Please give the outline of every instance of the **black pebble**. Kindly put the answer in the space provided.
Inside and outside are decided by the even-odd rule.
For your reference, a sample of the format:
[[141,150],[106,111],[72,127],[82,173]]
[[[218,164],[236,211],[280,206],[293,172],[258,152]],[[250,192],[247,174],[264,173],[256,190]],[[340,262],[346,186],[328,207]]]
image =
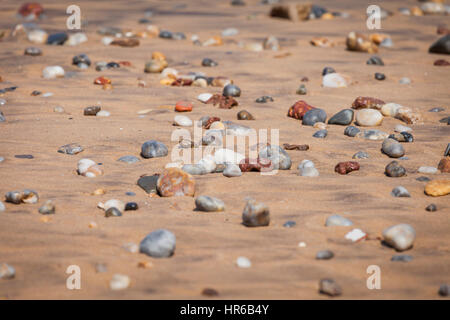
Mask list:
[[106,64],[107,68],[120,68],[120,65],[118,63],[114,62],[110,62]]
[[376,80],[380,80],[381,81],[386,79],[386,76],[382,73],[375,73],[375,78]]
[[128,202],[127,204],[126,202],[125,211],[133,210],[137,210],[138,208],[138,204],[135,202]]
[[433,212],[437,211],[437,206],[435,204],[431,204],[426,207],[426,211]]
[[209,58],[204,58],[202,61],[202,66],[209,67],[217,66],[218,64],[217,62]]
[[325,67],[322,72],[322,76],[323,76],[327,75],[325,74],[336,73],[335,69],[334,69],[330,67]]
[[399,134],[403,135],[404,138],[406,142],[413,142],[414,140],[413,135],[407,132],[402,132]]
[[369,65],[379,65],[383,66],[384,64],[384,63],[380,57],[376,56],[372,56],[372,57],[368,59],[366,63]]

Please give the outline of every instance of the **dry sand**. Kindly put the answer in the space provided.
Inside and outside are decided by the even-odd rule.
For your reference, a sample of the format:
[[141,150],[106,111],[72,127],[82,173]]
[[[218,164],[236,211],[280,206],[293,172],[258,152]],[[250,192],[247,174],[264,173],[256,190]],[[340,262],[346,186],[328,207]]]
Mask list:
[[[314,1],[330,10],[350,12],[351,18],[293,23],[267,17],[269,6],[260,5],[257,0],[247,0],[247,7],[231,7],[227,1],[167,1],[78,1],[89,41],[76,47],[37,45],[44,51],[41,57],[23,56],[24,49],[32,45],[23,36],[0,43],[0,75],[4,80],[0,88],[17,85],[19,89],[4,96],[9,102],[1,108],[8,121],[0,124],[0,155],[6,159],[0,165],[0,193],[27,188],[36,189],[41,199],[37,205],[16,205],[5,203],[6,211],[0,214],[0,260],[16,267],[16,279],[0,281],[0,299],[202,299],[202,288],[215,288],[223,299],[318,299],[327,297],[318,294],[318,280],[330,276],[342,286],[344,299],[436,299],[439,285],[450,282],[449,196],[434,198],[424,195],[424,183],[416,180],[418,166],[436,166],[448,142],[450,127],[437,121],[449,114],[449,68],[433,66],[433,61],[446,56],[427,54],[428,46],[437,39],[436,26],[449,18],[441,16],[407,17],[398,14],[397,8],[418,5],[417,1],[391,1],[381,4],[397,14],[382,21],[382,32],[391,35],[395,47],[379,51],[385,67],[366,66],[369,54],[346,51],[343,43],[329,50],[309,45],[312,37],[323,36],[342,43],[349,31],[367,32],[365,24],[366,1]],[[174,143],[170,141],[174,112],[157,108],[162,105],[174,105],[180,98],[194,101],[194,111],[186,115],[195,120],[207,114],[235,121],[237,111],[246,109],[256,117],[256,121],[243,123],[254,128],[280,128],[280,143],[310,144],[310,151],[288,151],[294,163],[292,169],[273,176],[262,176],[257,172],[230,179],[219,173],[196,177],[197,193],[219,197],[227,204],[225,213],[194,213],[194,199],[189,197],[151,198],[135,184],[140,175],[160,172],[170,158],[143,159],[138,163],[130,165],[115,161],[122,155],[139,155],[141,143],[151,139],[161,140],[172,149]],[[329,126],[326,140],[312,138],[315,129],[286,116],[288,108],[300,98],[326,110],[329,117],[343,108],[349,108],[356,96],[371,96],[409,106],[421,112],[424,118],[424,125],[412,125],[415,142],[403,145],[410,160],[402,162],[408,172],[406,177],[393,179],[383,175],[384,168],[391,160],[380,152],[381,142],[345,137],[343,126]],[[203,92],[219,93],[221,88],[171,87],[160,85],[158,75],[144,74],[143,67],[153,51],[161,51],[168,57],[170,66],[182,72],[202,71],[212,76],[229,76],[242,90],[238,108],[225,110],[195,101],[196,96]],[[346,241],[343,236],[353,227],[324,227],[326,217],[336,213],[347,217],[374,238],[386,227],[400,223],[410,223],[417,232],[414,248],[407,251],[414,259],[407,263],[389,261],[396,252],[373,239],[354,244]],[[187,40],[142,39],[139,47],[127,48],[102,45],[96,30],[102,26],[113,26],[138,30],[146,27],[137,23],[148,7],[155,9],[151,22],[163,29],[186,32]],[[171,259],[153,259],[142,254],[131,254],[121,247],[128,242],[138,243],[147,233],[159,228],[167,228],[177,236],[176,253]],[[189,39],[192,34],[198,34],[203,41],[229,27],[237,27],[240,33],[232,38],[237,41],[261,41],[270,34],[279,37],[283,49],[279,52],[251,52],[240,48],[230,40],[220,47],[195,47]],[[269,205],[272,220],[269,227],[247,228],[241,224],[241,215],[247,195]],[[74,1],[44,1],[47,18],[38,24],[48,32],[65,30],[66,7]],[[83,72],[71,65],[72,56],[85,52],[93,62],[129,60],[134,66],[96,73],[94,66]],[[127,212],[120,218],[106,219],[96,203],[114,198],[138,202],[140,210]],[[351,78],[352,83],[347,89],[321,88],[321,72],[326,65]],[[76,175],[76,163],[82,157],[102,162],[106,174],[93,180]],[[360,161],[361,169],[346,176],[336,174],[333,167],[340,161],[351,160],[352,155],[361,150],[367,151],[371,158]],[[17,1],[3,0],[0,5],[0,28],[8,29],[21,22],[15,15],[19,5]],[[70,265],[80,265],[82,273],[82,290],[67,290],[65,269]],[[61,65],[75,76],[61,80],[41,79],[42,68],[49,65]],[[379,265],[382,273],[382,290],[367,290],[368,265]],[[130,288],[118,292],[110,291],[108,283],[114,273],[128,274],[132,282]],[[320,173],[319,178],[298,177],[296,167],[304,159],[313,160]],[[46,224],[37,209],[47,199],[55,200],[57,211]],[[83,116],[83,108],[99,103],[112,114],[107,118]],[[58,146],[79,142],[86,150],[74,156],[57,153]],[[106,91],[91,82],[101,74],[113,80],[114,90]],[[393,198],[389,192],[400,184],[411,192],[412,198]],[[295,92],[303,76],[309,77],[307,96],[297,96]],[[315,260],[316,251],[332,249],[336,257],[327,261]],[[252,261],[251,269],[236,268],[235,259],[244,255]],[[399,120],[386,117],[380,129],[390,133]],[[200,67],[204,56],[220,62],[216,68]],[[276,101],[257,105],[255,98],[270,94]],[[53,97],[29,96],[33,90],[54,93]],[[107,273],[95,273],[95,263],[106,263]],[[388,75],[385,81],[373,80],[376,70]],[[138,118],[137,111],[148,108],[155,110],[143,118]],[[137,268],[139,261],[152,261],[151,269]],[[88,195],[98,188],[105,188],[108,193],[102,196]],[[429,203],[435,203],[440,210],[431,213],[424,210]],[[402,77],[412,78],[412,85],[402,85],[397,82]],[[16,159],[16,154],[34,154],[34,159]],[[62,105],[67,114],[53,113],[53,107]],[[426,112],[433,107],[445,107],[445,112],[435,113]],[[288,219],[298,223],[292,228],[282,227]],[[148,86],[142,89],[137,86],[138,78],[144,79]],[[95,230],[87,227],[92,220],[99,225]],[[136,192],[136,197],[125,196],[126,191]],[[299,241],[306,242],[307,248],[298,248]],[[287,52],[292,55],[282,58],[274,57]]]

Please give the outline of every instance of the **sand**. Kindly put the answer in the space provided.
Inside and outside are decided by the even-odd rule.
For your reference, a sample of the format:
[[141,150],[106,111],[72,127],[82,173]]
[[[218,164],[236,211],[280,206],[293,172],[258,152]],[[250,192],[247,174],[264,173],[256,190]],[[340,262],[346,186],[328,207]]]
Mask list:
[[[379,54],[385,62],[384,68],[365,65],[370,54],[345,51],[344,39],[349,31],[365,32],[365,1],[314,1],[330,10],[350,12],[351,18],[293,23],[268,17],[269,6],[260,5],[257,0],[247,0],[247,7],[231,7],[228,1],[123,1],[93,2],[78,0],[89,41],[76,47],[37,45],[44,51],[41,57],[23,56],[24,49],[32,44],[23,36],[0,42],[0,88],[17,85],[17,91],[5,94],[8,103],[0,108],[8,121],[0,124],[0,155],[6,159],[0,165],[0,194],[29,187],[39,192],[40,204],[6,205],[6,211],[0,214],[0,260],[16,267],[16,279],[0,281],[0,298],[11,299],[202,299],[201,291],[206,287],[215,288],[223,299],[329,299],[318,293],[318,279],[331,277],[341,285],[344,299],[436,299],[439,285],[450,282],[449,196],[431,198],[424,194],[424,182],[416,181],[419,166],[437,166],[448,142],[450,127],[437,121],[449,114],[448,68],[432,66],[434,61],[445,56],[426,53],[429,45],[437,39],[436,26],[449,18],[442,16],[407,17],[398,14],[396,8],[417,6],[417,1],[390,1],[382,4],[396,15],[382,21],[382,32],[391,35],[395,46],[391,49],[382,48]],[[141,144],[150,139],[162,140],[171,150],[175,143],[170,141],[174,112],[159,106],[173,105],[181,98],[194,102],[194,110],[186,115],[195,121],[205,114],[236,122],[236,112],[244,109],[255,115],[256,121],[238,122],[256,129],[280,129],[280,143],[310,144],[310,151],[288,151],[293,161],[292,169],[273,176],[262,176],[256,171],[231,180],[218,173],[195,177],[198,195],[205,194],[223,199],[227,209],[221,213],[194,212],[194,199],[190,197],[151,198],[135,183],[141,175],[161,172],[170,157],[146,159],[131,165],[115,161],[123,155],[139,155]],[[345,137],[343,126],[329,126],[326,140],[312,138],[315,129],[286,116],[288,108],[300,98],[327,111],[328,117],[349,106],[357,96],[370,96],[408,106],[420,112],[424,119],[424,125],[412,125],[415,142],[404,144],[408,160],[402,162],[408,173],[404,178],[388,178],[382,173],[391,160],[380,152],[381,142]],[[194,100],[202,92],[220,93],[221,88],[169,87],[160,84],[158,75],[143,73],[143,67],[153,51],[161,51],[168,57],[169,65],[182,72],[202,71],[212,76],[228,76],[242,89],[238,107],[226,111]],[[145,29],[138,22],[147,8],[153,8],[152,23],[163,29],[186,32],[187,40],[143,39],[137,48],[103,46],[96,31],[100,26],[114,26],[136,30]],[[139,243],[146,234],[158,228],[170,229],[178,237],[175,255],[168,259],[156,259],[123,250],[122,245],[129,242]],[[389,261],[395,251],[376,240],[385,228],[398,223],[412,224],[417,234],[413,249],[406,251],[415,258],[407,263]],[[241,214],[248,196],[269,205],[272,220],[269,227],[247,228],[241,224]],[[66,7],[74,2],[44,1],[47,18],[38,24],[47,31],[65,31]],[[374,239],[350,244],[344,237],[353,227],[324,227],[325,219],[333,213],[347,217]],[[71,64],[72,56],[86,53],[92,61],[130,61],[132,66],[98,73],[94,67],[81,71]],[[106,218],[96,203],[113,198],[138,202],[139,211],[128,211],[120,218]],[[328,65],[352,80],[349,88],[331,89],[321,88],[321,71]],[[217,47],[195,47],[189,39],[196,33],[203,41],[229,27],[239,28],[239,34]],[[260,41],[272,34],[281,40],[282,51],[251,52],[237,46],[238,41]],[[76,175],[76,163],[82,157],[103,163],[105,176],[90,179]],[[346,176],[337,175],[333,169],[338,162],[350,160],[353,154],[361,150],[368,152],[371,158],[360,161],[361,169]],[[0,4],[0,29],[9,29],[21,22],[15,15],[19,5],[18,1],[6,0]],[[81,290],[67,290],[65,269],[72,264],[81,267]],[[41,78],[42,69],[49,65],[62,65],[73,77],[47,81]],[[367,269],[371,264],[381,267],[381,290],[370,290],[366,287]],[[313,160],[321,175],[317,178],[298,177],[296,167],[304,159]],[[111,291],[108,284],[114,273],[127,274],[132,285],[123,291]],[[47,223],[42,221],[38,209],[47,198],[55,201],[56,212]],[[83,116],[83,108],[98,104],[112,113],[106,118]],[[341,43],[330,49],[313,47],[308,42],[319,35]],[[74,156],[57,153],[59,146],[79,142],[86,150]],[[114,89],[108,92],[92,83],[100,75],[112,78]],[[400,184],[411,192],[412,198],[393,198],[389,192]],[[252,262],[252,268],[242,270],[234,264],[238,256],[247,256]],[[316,251],[331,249],[336,257],[327,261],[315,260]],[[297,96],[295,92],[304,76],[309,77],[307,96]],[[385,117],[380,129],[390,133],[399,120]],[[216,60],[220,65],[211,69],[200,65],[204,56]],[[267,104],[253,102],[262,95],[271,95],[275,101]],[[95,273],[96,263],[106,263],[107,273]],[[53,97],[31,96],[33,90],[53,93]],[[388,78],[384,81],[375,81],[374,72],[384,72]],[[154,267],[147,269],[136,267],[141,261],[151,261]],[[107,194],[100,196],[89,195],[97,188],[106,188]],[[427,212],[424,207],[435,202],[439,211]],[[154,111],[139,119],[137,112],[149,108]],[[398,84],[401,77],[410,77],[412,85]],[[35,159],[16,159],[17,154],[32,154]],[[53,113],[54,106],[64,106],[65,114]],[[429,113],[431,107],[445,107],[445,112]],[[293,228],[282,227],[288,219],[297,222]],[[137,87],[139,77],[147,82],[147,88]],[[89,222],[97,222],[98,228],[88,228]],[[126,191],[136,192],[136,197],[125,196]],[[450,175],[439,173],[436,177],[449,179]],[[302,241],[308,245],[304,248],[297,246]],[[285,53],[291,54],[282,58],[275,57]]]

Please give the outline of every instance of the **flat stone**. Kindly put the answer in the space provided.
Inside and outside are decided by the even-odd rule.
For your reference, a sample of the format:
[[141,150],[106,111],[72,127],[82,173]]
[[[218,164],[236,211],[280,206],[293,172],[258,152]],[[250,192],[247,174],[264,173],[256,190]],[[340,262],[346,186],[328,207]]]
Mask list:
[[224,211],[225,209],[225,205],[223,201],[217,198],[212,197],[203,195],[196,198],[195,201],[196,206],[196,210],[200,211],[211,212]]
[[70,143],[72,144],[67,144],[60,147],[59,146],[58,153],[73,155],[80,153],[85,149],[82,146],[77,143]]
[[150,233],[140,242],[139,251],[149,256],[157,258],[163,258],[170,257],[174,254],[176,243],[176,238],[174,234],[168,230],[164,229],[159,229]]
[[356,153],[352,156],[352,159],[365,159],[369,158],[369,154],[368,153],[363,151],[360,151]]
[[294,227],[296,224],[296,222],[291,220],[287,221],[283,224],[283,227],[290,228]]
[[450,179],[446,179],[448,180],[433,180],[427,183],[425,187],[425,193],[430,196],[444,196],[448,194],[450,194]]
[[34,156],[30,154],[19,154],[21,155],[16,155],[13,157],[20,159],[34,159]]
[[425,166],[421,166],[420,168],[419,166],[418,172],[424,174],[434,174],[438,173],[438,169],[435,167]]
[[346,218],[336,214],[337,215],[332,215],[328,217],[325,223],[325,226],[352,226],[353,224],[354,223],[350,220]]
[[422,176],[415,179],[418,181],[423,182],[427,182],[431,180],[431,179],[425,176]]
[[326,138],[328,133],[329,132],[325,129],[317,131],[313,134],[314,139],[315,138]]
[[268,226],[270,222],[270,215],[269,208],[264,204],[256,201],[256,200],[251,199],[247,201],[247,202],[242,215],[243,224],[248,227]]
[[128,155],[120,157],[117,161],[122,162],[124,162],[130,164],[135,163],[140,161],[140,159],[132,155]]
[[145,192],[149,194],[151,193],[156,194],[157,192],[157,183],[159,176],[159,174],[153,174],[155,175],[148,176],[144,176],[138,179],[137,183],[141,188],[145,190]]
[[413,260],[413,257],[409,255],[394,255],[393,257],[392,255],[391,261],[398,262],[409,262]]

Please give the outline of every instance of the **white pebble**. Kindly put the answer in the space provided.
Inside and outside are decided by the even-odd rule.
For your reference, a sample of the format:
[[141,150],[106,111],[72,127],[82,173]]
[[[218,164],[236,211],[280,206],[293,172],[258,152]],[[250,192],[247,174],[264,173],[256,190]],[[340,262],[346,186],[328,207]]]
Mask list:
[[205,103],[210,99],[213,95],[209,93],[203,93],[199,95],[198,95],[197,99],[202,102]]
[[402,125],[399,124],[395,126],[394,131],[397,132],[412,132],[412,129],[409,127]]
[[79,32],[78,33],[70,34],[66,44],[71,46],[75,46],[87,41],[88,39],[85,33]]
[[64,77],[65,73],[64,69],[62,67],[58,66],[49,66],[45,68],[44,69],[42,74],[44,79],[52,79],[62,77]]
[[345,239],[351,240],[352,242],[356,242],[360,240],[361,240],[366,237],[366,233],[359,229],[353,229],[353,230],[349,232],[345,235]]
[[127,275],[115,274],[114,274],[110,282],[110,289],[113,290],[122,290],[128,288],[130,284],[130,280],[128,276]]
[[122,212],[125,210],[125,203],[120,200],[115,199],[111,199],[107,201],[106,201],[103,206],[103,208],[106,212],[109,209],[114,207],[115,208]]
[[42,94],[42,97],[50,97],[54,95],[53,93],[49,92]]
[[96,115],[98,117],[109,117],[111,115],[110,112],[109,112],[105,110],[103,110],[99,111]]
[[306,243],[304,242],[299,242],[298,246],[302,248],[306,247]]
[[45,43],[47,40],[48,35],[45,31],[37,29],[33,29],[35,30],[31,30],[27,35],[27,37],[29,41],[34,43],[41,44]]
[[248,258],[244,257],[240,256],[242,257],[238,257],[236,261],[237,266],[241,268],[250,268],[251,266],[251,262]]
[[322,86],[325,87],[334,88],[338,88],[347,87],[347,83],[346,81],[340,74],[336,73],[330,73],[323,76],[322,82]]
[[188,127],[192,126],[193,122],[192,121],[189,117],[180,115],[178,115],[174,117],[174,125],[186,127]]
[[110,45],[110,43],[114,41],[114,38],[110,37],[103,37],[101,40],[102,44],[107,45],[105,46]]
[[438,170],[436,167],[426,166],[423,166],[419,167],[418,171],[419,173],[430,174],[435,174],[439,171]]

